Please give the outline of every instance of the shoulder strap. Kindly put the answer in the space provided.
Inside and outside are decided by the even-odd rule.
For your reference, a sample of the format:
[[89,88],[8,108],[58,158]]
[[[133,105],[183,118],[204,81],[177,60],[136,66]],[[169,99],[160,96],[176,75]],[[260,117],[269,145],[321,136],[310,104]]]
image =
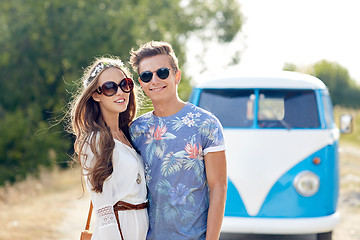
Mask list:
[[88,214],[86,225],[85,230],[87,230],[88,232],[90,225],[90,224],[92,213],[93,208],[92,201],[90,201],[89,213]]

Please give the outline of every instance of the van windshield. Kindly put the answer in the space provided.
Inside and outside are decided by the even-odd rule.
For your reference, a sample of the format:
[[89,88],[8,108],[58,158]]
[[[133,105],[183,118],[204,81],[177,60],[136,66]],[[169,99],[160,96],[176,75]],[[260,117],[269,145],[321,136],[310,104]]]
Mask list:
[[[262,128],[284,128],[288,129],[297,128],[319,128],[320,124],[315,92],[312,90],[261,90],[227,89],[204,89],[201,94],[198,105],[203,108],[213,113],[217,116],[224,127],[231,127],[248,128],[252,127],[255,120],[257,124],[253,127]],[[255,96],[258,96],[257,106],[259,107],[255,112]],[[257,112],[257,116],[253,115]]]
[[198,105],[204,109],[209,111],[213,113],[220,121],[224,127],[252,127],[254,118],[253,113],[253,103],[255,99],[254,90],[224,89],[204,89],[201,94]]
[[318,128],[320,124],[315,92],[312,90],[261,90],[259,94],[259,103],[257,120],[259,128],[286,128],[290,129],[293,128]]

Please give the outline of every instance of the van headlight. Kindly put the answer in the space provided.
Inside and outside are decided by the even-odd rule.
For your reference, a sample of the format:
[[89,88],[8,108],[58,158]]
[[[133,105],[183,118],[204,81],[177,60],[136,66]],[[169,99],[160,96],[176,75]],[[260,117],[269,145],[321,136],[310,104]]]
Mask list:
[[313,196],[318,191],[320,184],[320,180],[318,176],[314,173],[310,171],[303,171],[296,175],[294,182],[294,186],[296,190],[300,195],[308,197]]

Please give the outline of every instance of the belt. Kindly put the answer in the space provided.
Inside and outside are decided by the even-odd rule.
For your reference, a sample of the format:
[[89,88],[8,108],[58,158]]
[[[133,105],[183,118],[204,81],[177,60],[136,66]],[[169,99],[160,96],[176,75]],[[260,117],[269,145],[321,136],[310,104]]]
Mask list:
[[119,220],[118,211],[133,210],[138,210],[148,208],[149,204],[147,200],[146,202],[139,204],[132,204],[122,201],[118,201],[113,207],[117,222],[121,237],[122,240],[124,240],[121,229]]

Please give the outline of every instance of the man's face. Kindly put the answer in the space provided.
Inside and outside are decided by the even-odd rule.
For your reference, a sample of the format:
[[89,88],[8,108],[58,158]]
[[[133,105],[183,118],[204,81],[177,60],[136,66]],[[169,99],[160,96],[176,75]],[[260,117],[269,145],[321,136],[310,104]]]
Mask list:
[[[159,102],[168,101],[173,98],[177,98],[177,85],[180,81],[181,77],[180,71],[175,72],[171,65],[169,56],[165,55],[158,55],[154,56],[145,58],[140,62],[139,67],[139,72],[140,74],[146,71],[152,72],[152,79],[148,82],[142,81],[139,77],[139,81],[146,95],[155,103]],[[163,79],[159,77],[156,71],[162,68],[166,68],[170,69],[169,74],[167,78]]]

